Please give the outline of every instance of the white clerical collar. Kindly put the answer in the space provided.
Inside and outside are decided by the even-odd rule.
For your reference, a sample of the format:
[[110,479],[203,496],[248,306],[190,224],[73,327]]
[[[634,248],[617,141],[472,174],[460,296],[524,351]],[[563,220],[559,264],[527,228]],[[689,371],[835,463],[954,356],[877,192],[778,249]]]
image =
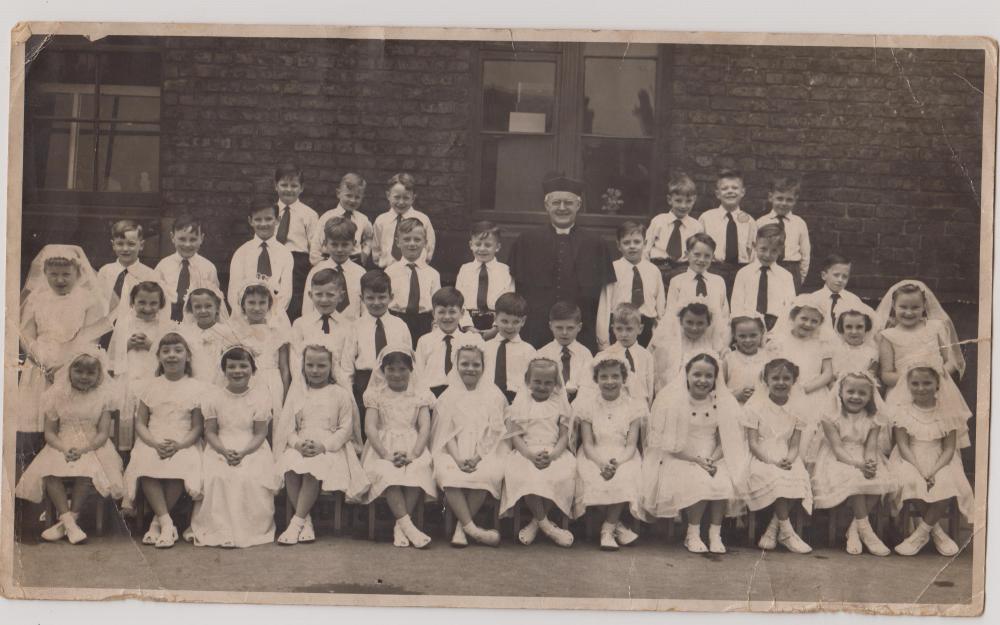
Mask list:
[[561,228],[554,226],[553,227],[558,235],[566,235],[570,234],[573,227],[573,225],[565,228]]

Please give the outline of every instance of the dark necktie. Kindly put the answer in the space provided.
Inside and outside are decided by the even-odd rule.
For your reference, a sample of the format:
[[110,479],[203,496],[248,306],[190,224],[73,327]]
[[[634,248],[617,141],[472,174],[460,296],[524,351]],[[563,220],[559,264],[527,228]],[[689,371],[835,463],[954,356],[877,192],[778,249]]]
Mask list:
[[126,277],[128,273],[128,269],[124,268],[119,274],[115,281],[113,289],[115,294],[120,298]]
[[175,321],[181,321],[183,314],[183,307],[185,302],[185,298],[190,285],[191,278],[190,273],[190,263],[188,259],[182,259],[177,284],[177,300],[173,307],[171,318]]
[[407,263],[410,270],[409,290],[406,308],[406,314],[415,314],[419,312],[420,292],[420,287],[415,263]]
[[631,303],[637,307],[641,307],[644,303],[644,292],[642,279],[638,267],[633,266],[633,271],[631,291]]
[[324,334],[330,334],[330,325],[331,315],[327,313],[328,314],[322,314],[321,317],[322,322],[321,329]]
[[507,391],[507,374],[506,351],[509,340],[504,338],[500,343],[496,356],[495,363],[495,370],[494,383],[503,391]]
[[337,263],[336,270],[344,279],[345,289],[341,301],[337,304],[336,309],[338,312],[342,312],[347,309],[350,304],[349,292],[347,288],[346,277],[343,267],[341,263]]
[[725,262],[733,264],[738,264],[739,260],[739,242],[736,221],[731,212],[727,212],[726,217],[728,221],[726,229],[725,252]]
[[397,214],[395,218],[395,224],[393,232],[393,236],[391,250],[391,254],[394,259],[397,260],[401,259],[401,251],[398,245],[397,238],[399,225],[403,216]]
[[261,251],[257,263],[257,271],[258,277],[263,277],[270,278],[272,275],[272,270],[267,243],[262,241],[260,245]]
[[830,316],[831,324],[835,326],[835,309],[839,300],[841,296],[836,293],[831,294],[831,299]]
[[571,376],[571,353],[568,347],[564,346],[561,352],[561,362],[564,385],[569,383]]
[[488,298],[489,278],[486,263],[482,263],[479,271],[476,304],[476,308],[481,312],[486,312],[488,309]]
[[387,339],[384,326],[381,318],[376,318],[375,323],[374,342],[376,359],[377,361],[378,356],[387,345]]
[[696,296],[707,297],[707,286],[705,277],[701,274],[695,274],[696,286]]
[[625,348],[625,356],[629,366],[631,372],[633,373],[636,371],[635,364],[633,357],[630,352],[630,348]]
[[276,236],[278,242],[284,244],[287,242],[290,225],[290,206],[285,206],[282,212]]
[[666,250],[668,257],[672,260],[676,261],[680,259],[682,255],[681,226],[683,222],[680,218],[674,221],[674,227],[668,240]]
[[[782,231],[785,231],[786,226],[785,221],[788,217],[784,215],[777,215],[777,222]],[[782,246],[777,260],[780,262],[784,261],[785,253],[784,246]]]
[[452,345],[453,335],[445,335],[444,340],[446,347],[445,346],[444,363],[444,370],[446,375],[449,374],[452,369]]
[[767,313],[768,309],[768,266],[761,266],[758,288],[756,310],[763,315]]

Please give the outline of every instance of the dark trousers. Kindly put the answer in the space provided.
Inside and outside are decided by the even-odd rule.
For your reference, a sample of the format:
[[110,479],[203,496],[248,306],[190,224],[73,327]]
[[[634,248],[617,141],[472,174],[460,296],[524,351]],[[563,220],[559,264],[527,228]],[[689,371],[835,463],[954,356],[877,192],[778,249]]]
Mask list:
[[417,313],[409,313],[391,310],[390,313],[404,321],[410,332],[414,350],[416,348],[416,344],[420,337],[430,332],[432,328],[433,320],[431,312]]
[[289,320],[293,321],[301,316],[302,310],[303,299],[305,295],[305,283],[309,273],[311,266],[308,253],[300,252],[292,252],[294,264],[292,278],[292,294],[287,311]]
[[801,261],[780,261],[779,265],[790,272],[792,275],[796,294],[800,294],[802,291],[801,266]]
[[727,291],[727,298],[731,301],[736,274],[745,265],[738,263],[734,264],[725,262],[714,261],[710,266],[708,271],[722,277],[725,283]]
[[363,398],[364,393],[369,383],[373,371],[369,369],[355,370],[352,387],[352,391],[359,410],[360,429],[363,442],[366,438],[364,426],[365,426],[365,418],[366,410]]

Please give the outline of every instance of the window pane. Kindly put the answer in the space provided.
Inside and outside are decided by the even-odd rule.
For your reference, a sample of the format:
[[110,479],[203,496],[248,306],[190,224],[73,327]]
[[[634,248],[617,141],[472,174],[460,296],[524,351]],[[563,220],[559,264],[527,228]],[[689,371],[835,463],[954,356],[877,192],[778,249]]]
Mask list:
[[584,139],[583,154],[583,179],[586,184],[586,211],[592,213],[647,214],[650,207],[650,170],[652,141],[641,141],[589,137]]
[[585,58],[585,69],[583,133],[619,137],[652,137],[654,128],[654,103],[656,64],[655,60],[638,60],[603,58]]
[[[95,144],[96,135],[94,126],[90,124],[78,123],[70,123],[70,152],[73,156],[68,168],[74,181],[71,189],[83,191],[90,191],[94,190],[93,182],[94,178]],[[78,129],[74,140],[73,127]]]
[[554,138],[546,136],[484,136],[482,144],[482,161],[480,205],[483,210],[522,211],[542,210],[541,187],[545,173],[551,169],[554,157]]
[[34,149],[36,184],[39,188],[62,189],[68,189],[69,142],[70,138],[70,124],[66,122],[39,121],[33,127],[34,139]]
[[159,176],[158,166],[159,160],[159,126],[154,124],[101,124],[101,131],[99,157],[99,176],[100,184],[98,190],[116,192],[157,192]]
[[161,82],[161,58],[158,52],[131,52],[127,53],[115,52],[106,52],[101,54],[100,81],[102,85],[139,85],[160,87]]
[[115,119],[120,119],[132,121],[159,121],[160,111],[160,101],[158,96],[118,95],[106,95],[106,91],[113,88],[102,86],[101,107],[100,115],[102,120]]
[[91,53],[72,51],[48,49],[43,50],[28,66],[28,79],[34,83],[57,83],[84,84],[93,85],[96,79],[96,56]]
[[492,131],[537,133],[552,132],[555,101],[555,80],[556,66],[554,62],[516,61],[485,61],[483,65],[483,111],[482,130]]

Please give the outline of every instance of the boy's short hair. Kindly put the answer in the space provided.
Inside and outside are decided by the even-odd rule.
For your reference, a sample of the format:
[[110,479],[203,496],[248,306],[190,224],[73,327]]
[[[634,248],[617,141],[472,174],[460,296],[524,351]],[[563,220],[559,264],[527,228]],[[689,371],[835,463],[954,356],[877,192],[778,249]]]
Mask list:
[[423,222],[415,218],[405,218],[400,221],[396,230],[397,236],[410,233],[419,228],[423,229],[427,233]]
[[741,183],[745,180],[742,172],[736,169],[727,168],[720,171],[717,177],[717,183],[722,180],[727,179],[738,179]]
[[136,231],[138,240],[143,240],[143,227],[135,221],[126,219],[124,220],[119,220],[113,223],[110,229],[112,239],[124,238],[127,233]]
[[301,185],[305,183],[302,169],[292,163],[284,163],[275,168],[274,181],[276,184],[285,178],[292,177],[297,178]]
[[624,323],[633,322],[641,325],[641,314],[638,307],[629,302],[623,302],[614,307],[612,312],[611,319],[612,324],[617,323]]
[[755,240],[756,242],[765,241],[771,244],[784,244],[786,237],[784,228],[776,223],[768,223],[758,229],[757,231]]
[[575,303],[568,301],[562,300],[557,302],[550,308],[549,318],[549,322],[570,320],[578,323],[582,321],[582,313],[579,307]]
[[246,217],[251,218],[259,212],[266,210],[270,210],[276,218],[279,216],[279,208],[277,203],[270,202],[265,204],[265,203],[259,200],[255,200],[248,204],[245,211]]
[[185,213],[178,216],[174,221],[171,227],[171,232],[174,233],[190,230],[199,234],[203,233],[203,227],[201,219],[187,213]]
[[391,293],[391,280],[385,272],[379,269],[373,269],[366,272],[360,279],[360,287],[363,295],[366,292],[380,294]]
[[637,233],[644,238],[645,234],[645,227],[642,223],[633,221],[625,221],[618,226],[616,233],[616,240],[619,241],[626,236]]
[[346,291],[346,281],[343,274],[331,268],[324,268],[314,274],[310,280],[310,288],[315,287],[329,285],[333,285],[337,290],[342,292]]
[[680,171],[675,171],[670,174],[667,184],[667,194],[672,194],[695,195],[697,192],[697,187],[693,179],[684,172]]
[[714,239],[706,233],[702,232],[698,232],[693,234],[687,239],[685,244],[686,250],[690,252],[693,248],[695,244],[700,243],[707,245],[713,252],[717,249],[717,245]]
[[386,189],[388,190],[397,184],[402,185],[407,191],[414,192],[416,184],[415,177],[408,173],[402,172],[394,175],[387,182]]
[[134,305],[137,296],[139,292],[156,293],[158,294],[160,301],[159,309],[163,309],[166,305],[166,299],[164,291],[158,282],[152,281],[142,281],[133,286],[129,293],[129,301],[130,305]]
[[357,231],[357,226],[352,220],[342,216],[338,216],[327,221],[324,225],[323,232],[325,241],[336,242],[347,242],[354,243]]
[[462,293],[454,287],[442,287],[435,292],[432,296],[432,308],[443,307],[456,307],[460,309],[464,306],[464,297]]
[[480,221],[472,224],[470,231],[470,239],[474,240],[492,237],[499,242],[501,238],[501,232],[498,225],[490,221]]
[[528,308],[527,300],[521,295],[512,292],[508,292],[500,296],[497,300],[495,306],[495,310],[497,314],[501,313],[523,318],[527,316]]
[[363,193],[367,187],[367,183],[363,177],[356,173],[348,172],[342,177],[338,186],[338,189],[343,189]]
[[825,257],[820,266],[820,271],[823,272],[827,271],[833,266],[839,264],[845,264],[850,266],[853,262],[851,260],[839,254],[834,253]]
[[799,193],[801,185],[801,181],[799,178],[792,176],[780,176],[772,179],[770,185],[769,191],[772,193],[790,193],[797,196]]

